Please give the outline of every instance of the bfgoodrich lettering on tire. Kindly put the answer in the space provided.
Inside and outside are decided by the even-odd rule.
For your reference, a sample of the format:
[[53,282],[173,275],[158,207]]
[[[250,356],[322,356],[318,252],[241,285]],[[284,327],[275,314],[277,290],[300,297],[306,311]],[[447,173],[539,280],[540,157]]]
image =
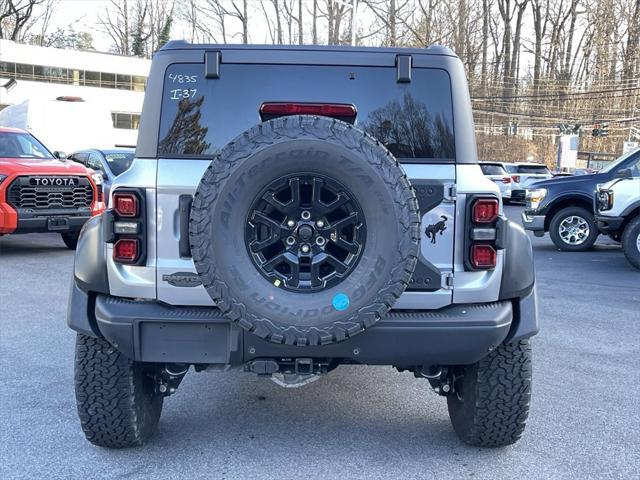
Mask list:
[[419,215],[415,195],[400,165],[378,142],[350,124],[329,118],[309,116],[289,116],[265,122],[249,130],[224,147],[212,162],[198,186],[191,211],[190,228],[191,249],[197,271],[208,293],[228,318],[260,337],[276,343],[296,345],[317,345],[338,342],[361,332],[375,323],[389,310],[405,289],[415,268],[419,239]]

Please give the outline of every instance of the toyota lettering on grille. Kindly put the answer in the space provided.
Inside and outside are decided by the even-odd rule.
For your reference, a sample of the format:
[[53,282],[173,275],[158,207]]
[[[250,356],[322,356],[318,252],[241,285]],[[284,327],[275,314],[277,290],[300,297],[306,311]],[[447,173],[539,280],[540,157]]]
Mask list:
[[66,178],[62,177],[36,177],[32,178],[30,183],[37,186],[56,187],[70,187],[78,185],[78,179],[71,177]]

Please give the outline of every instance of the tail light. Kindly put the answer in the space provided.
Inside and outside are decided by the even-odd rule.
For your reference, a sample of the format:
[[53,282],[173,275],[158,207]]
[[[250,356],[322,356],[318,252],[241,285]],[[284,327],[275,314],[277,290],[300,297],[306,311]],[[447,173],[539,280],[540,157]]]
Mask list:
[[505,176],[502,180],[504,184],[508,184],[512,182],[512,181],[511,177]]
[[144,203],[145,193],[144,189],[118,188],[112,195],[112,208],[105,213],[105,242],[113,244],[113,260],[118,263],[132,265],[143,265],[146,259],[146,252],[145,248],[146,242],[145,213]]
[[519,183],[520,181],[520,176],[518,175],[512,175],[511,177],[513,181],[514,182]]
[[139,207],[137,198],[136,194],[132,193],[125,193],[117,192],[119,193],[114,193],[113,198],[114,211],[121,217],[134,217],[138,216]]
[[297,115],[316,115],[336,118],[348,122],[353,123],[357,115],[356,107],[352,104],[316,103],[273,102],[265,102],[260,106],[259,111],[262,120],[265,121],[282,116]]
[[499,213],[499,203],[497,199],[493,198],[489,198],[485,199],[479,199],[474,202],[472,209],[472,218],[474,223],[481,224],[486,224],[494,222],[497,218]]
[[471,196],[468,201],[467,230],[467,235],[465,249],[465,269],[470,270],[490,270],[496,267],[498,255],[497,251],[502,247],[501,235],[503,219],[500,215],[500,204],[498,199],[494,197],[476,196]]
[[496,265],[497,253],[493,246],[488,244],[474,244],[471,248],[471,253],[470,258],[472,266],[476,269],[487,269],[494,268]]
[[139,240],[137,239],[122,238],[122,239],[117,240],[114,246],[113,256],[116,261],[120,263],[135,263],[138,258],[140,251],[139,244]]

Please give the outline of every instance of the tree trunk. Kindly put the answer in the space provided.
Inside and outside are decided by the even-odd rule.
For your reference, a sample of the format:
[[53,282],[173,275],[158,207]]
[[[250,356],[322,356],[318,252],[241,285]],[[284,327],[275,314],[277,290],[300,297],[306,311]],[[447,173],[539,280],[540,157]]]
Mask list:
[[482,5],[482,50],[481,73],[481,96],[487,96],[487,65],[488,53],[489,31],[489,13],[488,0],[483,0]]
[[498,3],[500,13],[504,24],[503,41],[503,53],[504,57],[503,76],[503,95],[508,95],[509,89],[508,87],[509,83],[509,78],[511,71],[511,20],[512,16],[510,0],[499,0]]
[[512,54],[510,64],[510,71],[509,95],[513,96],[515,93],[517,83],[517,79],[519,75],[518,69],[519,61],[521,38],[521,33],[523,20],[523,16],[527,6],[528,0],[524,0],[519,4],[516,3],[517,7],[516,23],[513,42]]
[[282,44],[283,44],[282,26],[279,2],[279,0],[273,0],[273,2],[276,14],[276,32],[277,44],[281,45]]
[[242,17],[243,37],[243,44],[247,44],[249,43],[248,38],[248,17],[247,4],[247,0],[243,0],[243,13]]
[[389,24],[389,45],[395,47],[397,43],[396,24],[396,0],[390,0],[388,26]]
[[640,43],[640,0],[636,0],[632,15],[629,21],[628,37],[625,50],[623,73],[623,79],[628,81],[640,76],[640,53],[639,49]]
[[317,45],[318,43],[317,28],[317,0],[313,0],[312,24],[312,41],[313,45]]

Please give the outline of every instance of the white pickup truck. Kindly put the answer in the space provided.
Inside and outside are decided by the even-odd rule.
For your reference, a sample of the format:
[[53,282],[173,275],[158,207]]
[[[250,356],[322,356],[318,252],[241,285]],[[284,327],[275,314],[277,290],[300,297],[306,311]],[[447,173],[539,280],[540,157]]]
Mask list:
[[524,202],[526,197],[526,189],[531,187],[533,183],[554,177],[546,165],[537,163],[516,163],[508,169],[512,179],[511,192],[511,200]]
[[595,217],[599,230],[603,233],[620,238],[625,256],[632,265],[640,270],[640,160],[630,168],[619,172],[619,177],[599,186],[596,192],[594,202]]

